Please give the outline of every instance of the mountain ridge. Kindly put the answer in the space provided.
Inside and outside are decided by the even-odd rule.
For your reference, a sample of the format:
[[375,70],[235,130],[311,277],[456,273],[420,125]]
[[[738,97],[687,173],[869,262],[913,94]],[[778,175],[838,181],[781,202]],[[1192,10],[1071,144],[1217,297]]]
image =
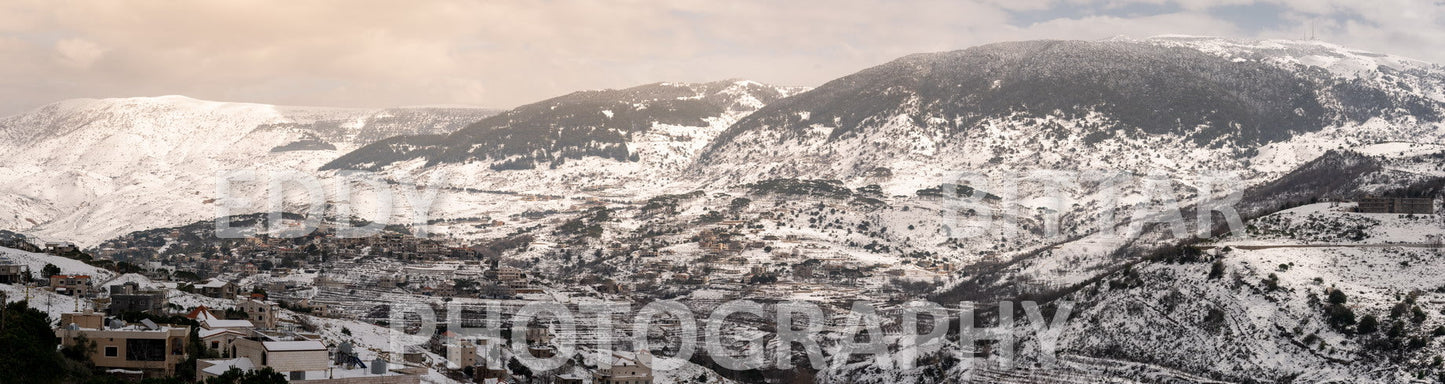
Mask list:
[[323,166],[322,170],[347,169],[378,170],[390,164],[418,158],[426,160],[426,166],[482,161],[507,162],[495,165],[495,170],[530,169],[541,163],[558,164],[561,160],[600,157],[620,161],[638,161],[631,150],[625,147],[633,134],[649,131],[654,124],[687,127],[705,127],[711,125],[706,119],[746,113],[787,95],[793,87],[774,87],[746,80],[726,80],[709,83],[653,83],[628,88],[579,91],[521,106],[483,120],[452,133],[444,138],[422,135],[414,137],[396,137],[347,154]]
[[140,98],[76,99],[53,103],[30,112],[0,119],[0,165],[0,226],[22,230],[47,238],[73,240],[79,243],[94,242],[138,228],[201,218],[214,213],[215,180],[219,171],[239,169],[272,172],[314,169],[330,158],[382,136],[409,133],[450,131],[492,113],[484,109],[355,109],[293,107],[248,103],[213,102],[180,96]]

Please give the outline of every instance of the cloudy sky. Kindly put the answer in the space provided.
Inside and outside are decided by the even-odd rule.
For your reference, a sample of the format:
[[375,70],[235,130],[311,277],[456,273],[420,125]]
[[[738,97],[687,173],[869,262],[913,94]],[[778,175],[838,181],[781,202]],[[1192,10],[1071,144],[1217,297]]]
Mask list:
[[450,104],[510,107],[582,89],[615,88],[660,81],[702,81],[742,78],[786,85],[813,85],[911,53],[960,49],[990,42],[1029,39],[1101,39],[1115,36],[1146,37],[1163,33],[1256,38],[1303,38],[1312,24],[1319,40],[1445,64],[1445,0],[1284,0],[1264,1],[1206,0],[754,1],[743,0],[619,1],[239,1],[110,1],[4,0],[0,6],[0,115],[9,115],[65,98],[149,96],[179,94],[205,99],[279,104],[369,107]]

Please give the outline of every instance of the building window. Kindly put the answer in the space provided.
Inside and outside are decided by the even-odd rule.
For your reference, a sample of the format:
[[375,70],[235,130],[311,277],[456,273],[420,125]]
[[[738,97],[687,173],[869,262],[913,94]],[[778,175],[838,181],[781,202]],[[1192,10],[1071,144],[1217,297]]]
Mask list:
[[126,339],[127,351],[126,361],[165,361],[167,341],[159,339]]
[[104,356],[109,357],[118,357],[118,347],[112,346],[108,346],[104,348]]

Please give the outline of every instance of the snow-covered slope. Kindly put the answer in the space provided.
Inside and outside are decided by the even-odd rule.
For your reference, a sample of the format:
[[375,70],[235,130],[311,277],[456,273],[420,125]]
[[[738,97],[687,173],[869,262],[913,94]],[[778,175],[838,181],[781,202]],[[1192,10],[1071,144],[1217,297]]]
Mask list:
[[[704,150],[687,174],[706,185],[734,185],[784,177],[839,180],[853,188],[878,183],[887,195],[912,195],[918,190],[961,181],[960,174],[976,173],[1017,195],[1013,200],[1027,211],[1062,209],[1064,234],[1085,234],[1099,226],[1089,220],[1112,212],[1121,221],[1137,203],[1148,202],[1140,175],[1157,174],[1169,177],[1177,200],[1186,205],[1198,198],[1200,175],[1233,173],[1239,180],[1213,186],[1213,190],[1259,186],[1278,178],[1332,150],[1396,143],[1405,147],[1445,141],[1444,71],[1435,65],[1313,42],[1267,41],[1247,42],[1208,38],[1164,37],[1144,40],[1011,42],[981,46],[959,51],[912,55],[829,82],[815,89],[768,105],[733,125]],[[1126,176],[1117,194],[1104,194],[1105,184],[1079,177],[1092,171]],[[1083,175],[1038,173],[1037,171],[1080,171]],[[1049,181],[1060,181],[1060,192],[1050,192]]]
[[29,252],[12,248],[0,247],[0,257],[29,269],[34,277],[40,278],[42,269],[48,264],[57,266],[62,274],[68,274],[91,275],[97,283],[115,276],[114,272],[92,266],[78,260],[48,254]]
[[324,169],[354,169],[383,171],[400,179],[424,179],[444,173],[447,185],[461,188],[552,193],[587,190],[646,190],[673,181],[714,137],[734,122],[769,103],[804,90],[796,87],[779,87],[743,80],[692,84],[658,83],[624,89],[579,92],[516,108],[484,120],[449,135],[399,137],[379,142],[345,155],[326,165]]
[[[1199,247],[1178,247],[1138,259],[1040,304],[1048,309],[1067,301],[1073,309],[1057,335],[1056,362],[1043,362],[1032,325],[1014,324],[1021,359],[1009,368],[985,362],[947,365],[948,375],[962,382],[1015,383],[1098,383],[1211,382],[1376,383],[1437,382],[1443,374],[1436,360],[1445,337],[1445,267],[1437,241],[1445,232],[1439,216],[1355,213],[1350,204],[1326,202],[1281,211],[1247,222],[1254,229],[1247,234],[1217,238]],[[873,383],[930,382],[916,378],[917,372],[855,365],[830,368],[819,375],[827,382]],[[946,351],[959,360],[970,359],[970,352]]]
[[1329,149],[1386,141],[1434,142],[1445,135],[1440,128],[1445,77],[1437,66],[1396,57],[1364,53],[1326,44],[1282,41],[1244,42],[1202,38],[1158,38],[1138,41],[1035,41],[992,44],[959,51],[913,55],[830,82],[809,92],[772,104],[734,125],[706,150],[692,171],[702,177],[729,183],[805,175],[851,180],[888,170],[896,184],[916,184],[918,179],[939,180],[958,170],[1013,171],[1023,169],[1114,169],[1141,173],[1152,168],[1182,173],[1200,169],[1241,171],[1248,180],[1260,181],[1287,171]]
[[0,120],[0,180],[0,226],[50,239],[63,239],[89,244],[133,230],[185,223],[214,215],[215,177],[222,171],[245,169],[261,172],[286,170],[308,172],[340,154],[382,137],[407,134],[435,134],[449,132],[491,114],[487,109],[431,108],[372,110],[284,107],[268,105],[203,101],[179,96],[149,98],[68,100]]
[[[1140,264],[1066,298],[1084,304],[1059,342],[1064,353],[1150,362],[1231,381],[1253,380],[1274,381],[1293,378],[1294,382],[1405,382],[1424,371],[1431,380],[1438,376],[1429,368],[1442,340],[1434,330],[1441,325],[1445,282],[1439,248],[1382,246],[1382,242],[1423,242],[1445,234],[1438,217],[1402,218],[1398,215],[1350,213],[1347,205],[1319,203],[1277,213],[1249,223],[1262,229],[1242,239],[1223,238],[1214,249],[1200,262]],[[1330,311],[1329,297],[1334,290],[1341,291],[1353,316],[1347,322]],[[1328,246],[1313,248],[1272,247],[1315,237]],[[1368,315],[1378,320],[1378,329],[1365,331],[1357,324]],[[1367,238],[1359,241],[1347,240],[1362,230]],[[1398,322],[1402,328],[1394,337],[1388,329]],[[1417,306],[1424,316],[1410,315]],[[1409,346],[1416,338],[1425,344]],[[1208,259],[1218,259],[1217,268]]]
[[[113,272],[86,264],[80,261],[59,256],[30,252],[0,246],[0,261],[21,265],[28,269],[34,278],[41,278],[41,272],[46,265],[54,265],[59,268],[62,274],[90,275],[96,283],[109,281],[117,275]],[[24,284],[0,284],[0,292],[5,292],[5,302],[15,302],[29,299],[30,307],[47,313],[52,320],[58,320],[63,313],[95,308],[91,300],[59,294],[42,288],[27,289]]]

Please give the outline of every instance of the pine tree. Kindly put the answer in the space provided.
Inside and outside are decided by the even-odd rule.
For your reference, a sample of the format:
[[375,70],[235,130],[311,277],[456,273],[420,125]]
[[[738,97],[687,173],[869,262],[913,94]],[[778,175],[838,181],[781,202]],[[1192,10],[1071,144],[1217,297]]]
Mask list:
[[1332,304],[1339,305],[1344,305],[1347,301],[1347,297],[1342,290],[1336,289],[1330,292],[1328,296],[1328,302]]
[[1361,334],[1370,334],[1376,332],[1378,329],[1379,323],[1377,318],[1373,315],[1365,315],[1360,321],[1357,326],[1357,332]]
[[25,301],[19,301],[4,306],[0,314],[0,345],[4,346],[0,351],[0,375],[6,382],[23,383],[59,383],[65,374],[63,359],[57,349],[59,341],[49,326],[49,320],[45,313],[29,308]]

